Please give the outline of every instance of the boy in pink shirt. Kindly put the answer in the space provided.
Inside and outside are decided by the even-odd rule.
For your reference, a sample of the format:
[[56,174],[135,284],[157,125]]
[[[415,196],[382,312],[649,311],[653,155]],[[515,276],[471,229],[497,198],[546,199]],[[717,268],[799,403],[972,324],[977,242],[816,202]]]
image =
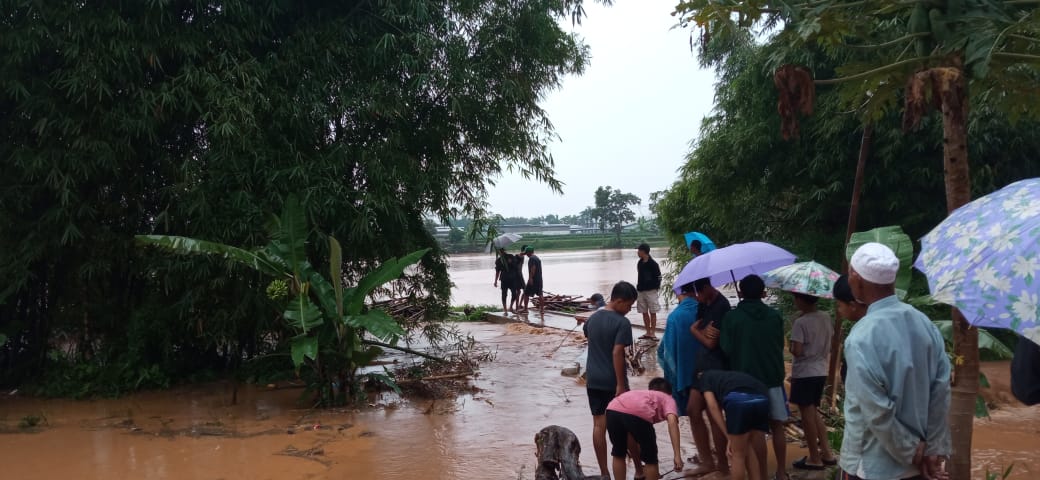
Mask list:
[[607,432],[612,446],[611,451],[613,471],[615,479],[626,479],[626,455],[629,434],[639,446],[639,454],[644,464],[644,472],[646,480],[658,480],[660,476],[656,435],[653,424],[667,420],[670,438],[674,455],[674,469],[680,472],[683,466],[679,444],[678,414],[675,402],[671,395],[671,386],[664,378],[654,378],[650,383],[647,390],[633,390],[625,392],[611,400],[606,409]]

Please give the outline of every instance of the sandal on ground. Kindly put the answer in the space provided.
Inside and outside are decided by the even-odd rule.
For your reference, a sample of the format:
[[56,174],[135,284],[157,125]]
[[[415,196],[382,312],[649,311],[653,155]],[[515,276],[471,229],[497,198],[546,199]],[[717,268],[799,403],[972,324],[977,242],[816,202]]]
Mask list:
[[813,465],[807,463],[807,457],[803,457],[803,458],[797,461],[792,464],[794,468],[798,469],[807,470],[812,470],[817,471],[825,469],[825,465]]
[[823,465],[828,466],[833,466],[838,464],[838,460],[839,459],[835,458],[830,460],[824,459],[822,461]]

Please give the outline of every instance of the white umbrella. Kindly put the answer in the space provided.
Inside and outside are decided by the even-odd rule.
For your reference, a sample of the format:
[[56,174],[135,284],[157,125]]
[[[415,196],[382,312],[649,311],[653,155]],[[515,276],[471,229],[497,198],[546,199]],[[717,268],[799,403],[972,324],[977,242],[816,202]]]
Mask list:
[[505,248],[515,243],[523,238],[521,235],[512,233],[508,233],[495,237],[492,241],[488,246],[488,250],[491,251],[493,246],[494,249]]

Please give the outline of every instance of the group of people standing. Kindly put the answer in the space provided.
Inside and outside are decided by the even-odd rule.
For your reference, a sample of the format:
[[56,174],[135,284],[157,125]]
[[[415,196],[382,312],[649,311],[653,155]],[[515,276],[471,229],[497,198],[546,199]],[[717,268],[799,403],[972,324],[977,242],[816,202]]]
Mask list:
[[[493,285],[497,287],[501,285],[501,297],[504,313],[512,312],[517,313],[526,311],[529,305],[530,297],[534,296],[541,297],[543,293],[543,285],[542,266],[540,258],[534,254],[534,248],[527,245],[522,245],[518,254],[509,254],[504,247],[498,249],[495,264],[495,276]],[[524,261],[525,255],[527,258],[528,274],[526,283],[523,275]],[[542,313],[544,313],[544,305],[541,305]]]
[[[790,420],[789,403],[799,407],[809,455],[791,464],[795,469],[818,470],[839,463],[844,480],[944,479],[943,458],[951,452],[948,423],[950,366],[940,334],[927,316],[896,298],[894,284],[900,261],[885,245],[870,243],[858,249],[851,259],[850,275],[839,278],[833,289],[840,316],[857,322],[844,343],[847,361],[844,435],[840,458],[829,448],[826,428],[818,409],[826,380],[833,322],[829,315],[816,309],[817,297],[794,293],[794,304],[799,313],[792,323],[790,342],[785,341],[784,320],[780,312],[764,303],[765,285],[758,275],[749,275],[738,281],[739,303],[734,307],[706,278],[678,287],[678,305],[670,314],[657,353],[664,378],[651,380],[650,391],[629,391],[624,349],[633,344],[632,325],[625,316],[634,304],[649,300],[644,290],[623,281],[616,284],[606,305],[586,319],[583,329],[588,340],[587,390],[593,421],[593,445],[602,475],[626,478],[627,456],[633,459],[637,478],[660,478],[653,423],[668,421],[676,472],[683,468],[678,439],[678,416],[688,415],[697,452],[695,475],[728,470],[734,480],[767,478],[767,451],[765,433],[770,432],[777,464],[776,479],[787,479],[785,426]],[[639,286],[654,286],[644,282],[644,270],[652,277],[656,266],[643,244],[639,248]],[[785,385],[784,343],[792,355],[789,399]],[[640,304],[649,333],[657,310]],[[607,436],[613,461],[608,465]]]

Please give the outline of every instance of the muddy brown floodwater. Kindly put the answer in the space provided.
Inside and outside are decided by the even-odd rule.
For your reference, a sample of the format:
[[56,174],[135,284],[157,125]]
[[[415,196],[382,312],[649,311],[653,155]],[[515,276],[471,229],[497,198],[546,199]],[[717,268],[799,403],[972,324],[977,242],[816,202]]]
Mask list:
[[[608,297],[613,285],[622,279],[635,284],[637,279],[636,264],[638,260],[636,249],[618,249],[536,252],[542,261],[544,290],[557,294],[580,295],[587,296],[598,292]],[[452,292],[452,304],[501,305],[500,289],[493,286],[494,276],[494,256],[490,254],[462,254],[449,256],[449,274],[454,285]],[[667,248],[653,248],[650,253],[660,264],[662,271],[668,271],[672,267],[667,262]],[[674,303],[674,297],[669,297],[662,291],[662,301],[667,300]],[[524,277],[527,278],[527,267],[525,262]]]
[[[583,340],[575,333],[554,353],[563,331],[519,325],[465,324],[462,329],[496,352],[497,359],[484,365],[474,383],[476,390],[452,400],[404,400],[384,394],[363,410],[312,410],[298,405],[301,390],[242,387],[237,405],[228,405],[232,394],[226,384],[212,384],[96,401],[42,400],[4,393],[0,399],[0,456],[4,478],[19,479],[325,479],[417,479],[533,478],[535,462],[534,434],[552,423],[574,430],[585,448],[580,456],[587,473],[595,473],[585,388],[559,372],[579,354]],[[1040,479],[1040,411],[1009,403],[1006,362],[983,366],[993,387],[986,397],[999,404],[991,419],[976,421],[974,456],[977,478],[1015,462],[1011,479]],[[694,454],[688,426],[683,421],[682,432],[684,456]],[[668,451],[666,429],[658,424],[661,447]],[[633,378],[633,387],[644,387],[649,377]],[[37,416],[42,420],[35,428],[22,425]],[[788,457],[801,457],[795,444]]]

